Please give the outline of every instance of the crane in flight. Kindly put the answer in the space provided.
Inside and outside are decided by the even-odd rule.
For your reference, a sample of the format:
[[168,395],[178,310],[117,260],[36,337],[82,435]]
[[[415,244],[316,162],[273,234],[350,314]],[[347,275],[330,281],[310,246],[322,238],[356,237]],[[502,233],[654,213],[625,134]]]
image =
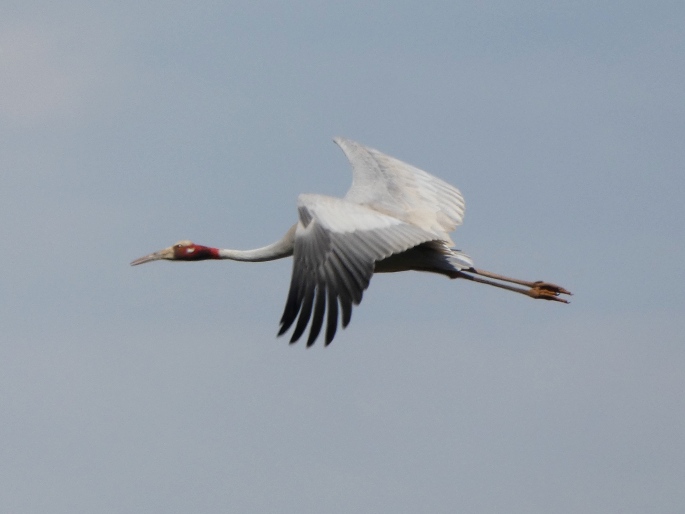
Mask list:
[[261,248],[249,250],[221,249],[199,245],[187,240],[181,241],[170,247],[134,260],[132,266],[158,260],[195,261],[210,259],[261,262],[293,256],[293,270],[288,296],[280,324],[279,336],[283,334],[297,321],[289,343],[297,342],[309,324],[308,347],[316,341],[326,317],[325,346],[333,340],[339,321],[343,329],[349,324],[353,305],[359,305],[373,273],[415,270],[441,274],[453,279],[460,278],[509,290],[534,298],[568,303],[560,294],[572,295],[569,291],[557,285],[542,281],[531,282],[512,278],[475,268],[471,258],[455,248],[449,235],[463,220],[466,205],[458,189],[426,172],[376,150],[344,138],[334,138],[352,164],[353,184],[343,199],[315,194],[300,194],[297,203],[299,219],[280,240]]

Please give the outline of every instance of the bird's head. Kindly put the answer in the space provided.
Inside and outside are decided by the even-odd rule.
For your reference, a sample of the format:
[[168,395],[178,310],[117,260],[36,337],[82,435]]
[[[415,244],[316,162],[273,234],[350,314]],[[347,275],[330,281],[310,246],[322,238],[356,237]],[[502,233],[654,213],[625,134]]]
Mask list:
[[219,259],[218,249],[199,245],[187,240],[183,240],[169,247],[137,259],[131,262],[132,266],[158,260],[191,261],[196,261],[210,259]]

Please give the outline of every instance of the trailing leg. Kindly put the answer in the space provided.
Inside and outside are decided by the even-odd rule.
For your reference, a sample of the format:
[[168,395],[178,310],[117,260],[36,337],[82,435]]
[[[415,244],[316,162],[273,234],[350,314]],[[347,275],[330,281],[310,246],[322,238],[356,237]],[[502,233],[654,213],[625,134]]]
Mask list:
[[[562,294],[572,295],[572,293],[560,286],[550,283],[542,281],[538,281],[532,282],[508,277],[480,269],[470,268],[471,269],[455,272],[454,278],[463,278],[474,282],[481,283],[523,294],[535,299],[542,299],[556,301],[569,304],[568,300],[558,297]],[[501,282],[506,282],[521,285],[526,287],[516,287]]]

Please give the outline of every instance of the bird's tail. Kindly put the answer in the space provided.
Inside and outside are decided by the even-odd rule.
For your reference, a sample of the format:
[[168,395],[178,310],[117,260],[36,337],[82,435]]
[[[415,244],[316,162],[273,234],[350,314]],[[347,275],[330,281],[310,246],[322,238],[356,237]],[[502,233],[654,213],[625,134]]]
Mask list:
[[450,249],[450,254],[448,257],[450,264],[459,270],[466,270],[474,267],[474,263],[471,257],[460,251],[455,249]]

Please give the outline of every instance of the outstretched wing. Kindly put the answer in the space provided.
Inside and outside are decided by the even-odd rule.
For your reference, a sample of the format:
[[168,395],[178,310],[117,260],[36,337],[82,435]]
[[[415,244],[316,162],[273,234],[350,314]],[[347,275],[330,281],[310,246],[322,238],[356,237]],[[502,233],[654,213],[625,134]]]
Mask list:
[[335,138],[334,141],[340,146],[352,165],[353,171],[353,184],[345,197],[347,201],[367,206],[430,232],[436,233],[449,244],[453,244],[448,234],[462,223],[465,210],[465,202],[458,189],[422,170],[368,147],[344,138]]
[[290,343],[299,340],[311,319],[307,346],[312,345],[321,331],[326,311],[327,319],[325,338],[326,346],[331,342],[337,329],[339,308],[342,316],[341,324],[344,329],[350,321],[352,305],[358,305],[374,271],[374,262],[428,241],[439,239],[436,234],[365,206],[342,199],[318,195],[300,195],[298,199],[299,222],[295,234],[293,270],[289,294],[281,321],[280,336],[298,319]]

